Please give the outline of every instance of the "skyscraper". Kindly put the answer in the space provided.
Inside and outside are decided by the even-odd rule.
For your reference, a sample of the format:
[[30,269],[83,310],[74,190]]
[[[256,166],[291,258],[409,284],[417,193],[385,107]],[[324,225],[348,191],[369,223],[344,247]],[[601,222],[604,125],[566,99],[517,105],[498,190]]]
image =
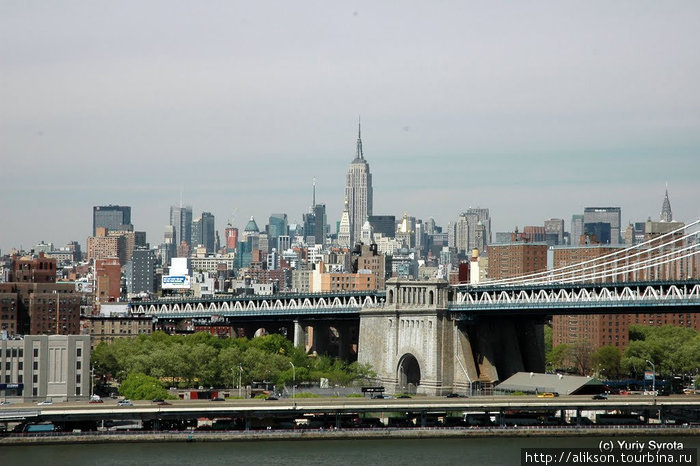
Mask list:
[[570,242],[572,246],[576,246],[581,244],[580,239],[584,232],[583,225],[584,220],[584,216],[579,214],[573,214],[571,222]]
[[461,213],[454,225],[454,235],[455,247],[459,253],[468,257],[473,249],[477,249],[483,252],[488,244],[492,243],[491,236],[491,221],[488,208],[470,208]]
[[338,231],[338,237],[337,241],[339,246],[344,247],[352,247],[351,234],[351,227],[350,218],[347,199],[345,205],[341,218]]
[[211,253],[215,252],[215,216],[209,212],[203,212],[200,217],[199,217],[192,222],[191,236],[192,242],[192,246],[195,247],[201,245],[205,246],[207,253]]
[[109,229],[107,230],[133,231],[133,225],[131,225],[131,207],[129,206],[107,205],[109,206],[93,206],[93,229],[92,236],[97,236],[97,228],[102,227]]
[[363,155],[361,136],[361,128],[358,122],[358,135],[356,151],[356,156],[351,163],[346,177],[345,200],[347,204],[350,226],[350,245],[360,238],[363,225],[368,216],[372,215],[373,196],[372,183],[372,179],[368,164]]
[[266,231],[271,241],[271,244],[276,245],[278,237],[284,235],[288,235],[288,217],[286,213],[272,213],[269,218],[268,224],[266,227]]
[[[583,227],[584,233],[598,233],[603,235],[602,239],[599,235],[598,239],[602,244],[621,244],[621,207],[586,207],[584,210]],[[609,228],[609,240],[605,241],[608,229]],[[605,228],[604,224],[608,224],[610,226]]]
[[179,246],[184,241],[186,244],[191,246],[192,239],[191,235],[192,221],[192,209],[190,206],[184,207],[171,206],[170,211],[170,225],[174,226],[175,234],[175,244]]

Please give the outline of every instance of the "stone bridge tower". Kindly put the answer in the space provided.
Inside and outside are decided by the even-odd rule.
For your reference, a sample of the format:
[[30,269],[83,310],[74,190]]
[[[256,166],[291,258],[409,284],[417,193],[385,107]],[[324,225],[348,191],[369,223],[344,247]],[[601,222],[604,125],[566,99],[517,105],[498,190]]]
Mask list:
[[503,380],[518,371],[544,371],[544,356],[542,326],[532,320],[519,317],[507,318],[481,318],[470,320],[461,319],[449,311],[450,289],[445,280],[414,281],[389,279],[386,288],[386,300],[383,306],[367,306],[360,311],[358,362],[371,364],[381,384],[391,393],[401,392],[440,395],[447,393],[476,393],[479,388],[489,389],[497,380]]

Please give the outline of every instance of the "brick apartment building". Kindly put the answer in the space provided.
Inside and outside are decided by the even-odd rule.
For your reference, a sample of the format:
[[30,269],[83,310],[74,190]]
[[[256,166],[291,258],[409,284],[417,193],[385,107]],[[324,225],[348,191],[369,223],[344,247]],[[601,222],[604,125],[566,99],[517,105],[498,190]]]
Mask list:
[[[587,341],[594,349],[601,346],[612,345],[623,350],[629,343],[629,326],[635,324],[654,326],[672,325],[690,327],[700,330],[700,320],[697,313],[680,313],[577,315],[552,316],[553,345],[576,343],[580,341]],[[590,245],[577,247],[553,248],[553,265],[555,269],[607,256],[602,262],[611,262],[600,268],[590,270],[601,274],[596,281],[604,282],[611,281],[625,281],[680,280],[700,277],[698,273],[697,258],[691,258],[671,264],[666,264],[646,270],[640,271],[629,270],[624,273],[611,273],[611,269],[628,265],[673,252],[673,247],[680,248],[681,244],[674,242],[663,249],[651,250],[655,243],[640,254],[635,250],[631,250],[623,255],[619,254],[625,248],[613,246]],[[580,270],[588,266],[584,264],[576,268]],[[646,239],[652,239],[656,236],[651,234]],[[655,231],[660,227],[654,227]]]

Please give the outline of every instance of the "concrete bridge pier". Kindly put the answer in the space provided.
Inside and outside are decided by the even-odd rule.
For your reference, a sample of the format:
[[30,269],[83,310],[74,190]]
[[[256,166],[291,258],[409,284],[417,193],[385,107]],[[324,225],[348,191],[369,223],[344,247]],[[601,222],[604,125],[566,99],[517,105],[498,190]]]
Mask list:
[[293,320],[293,342],[295,347],[300,347],[306,349],[307,335],[306,328],[302,325],[298,319]]

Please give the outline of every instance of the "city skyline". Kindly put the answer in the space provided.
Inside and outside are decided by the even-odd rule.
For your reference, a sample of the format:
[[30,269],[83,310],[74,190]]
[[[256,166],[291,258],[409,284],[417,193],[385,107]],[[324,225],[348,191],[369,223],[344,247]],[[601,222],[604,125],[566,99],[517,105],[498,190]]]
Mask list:
[[363,144],[372,169],[375,215],[409,215],[445,226],[469,207],[489,208],[495,233],[551,218],[563,218],[569,231],[571,216],[590,206],[620,206],[622,224],[658,218],[667,181],[675,220],[688,222],[699,217],[697,172],[700,167],[700,95],[695,88],[700,74],[696,36],[700,6],[694,3],[592,2],[579,7],[551,2],[534,5],[403,5],[401,9],[361,2],[356,5],[246,5],[206,2],[195,7],[154,2],[139,6],[139,16],[125,3],[106,9],[94,4],[50,5],[3,4],[0,8],[0,61],[2,68],[0,127],[0,197],[0,251],[50,240],[60,247],[72,239],[84,244],[92,229],[90,213],[94,205],[131,205],[133,225],[154,245],[161,242],[169,208],[181,198],[195,213],[212,212],[220,233],[235,210],[234,226],[243,227],[251,215],[263,224],[272,212],[287,212],[290,223],[300,223],[311,202],[312,178],[317,180],[317,203],[325,203],[332,231],[342,211],[345,173],[355,151],[354,136],[358,114],[363,115]]

